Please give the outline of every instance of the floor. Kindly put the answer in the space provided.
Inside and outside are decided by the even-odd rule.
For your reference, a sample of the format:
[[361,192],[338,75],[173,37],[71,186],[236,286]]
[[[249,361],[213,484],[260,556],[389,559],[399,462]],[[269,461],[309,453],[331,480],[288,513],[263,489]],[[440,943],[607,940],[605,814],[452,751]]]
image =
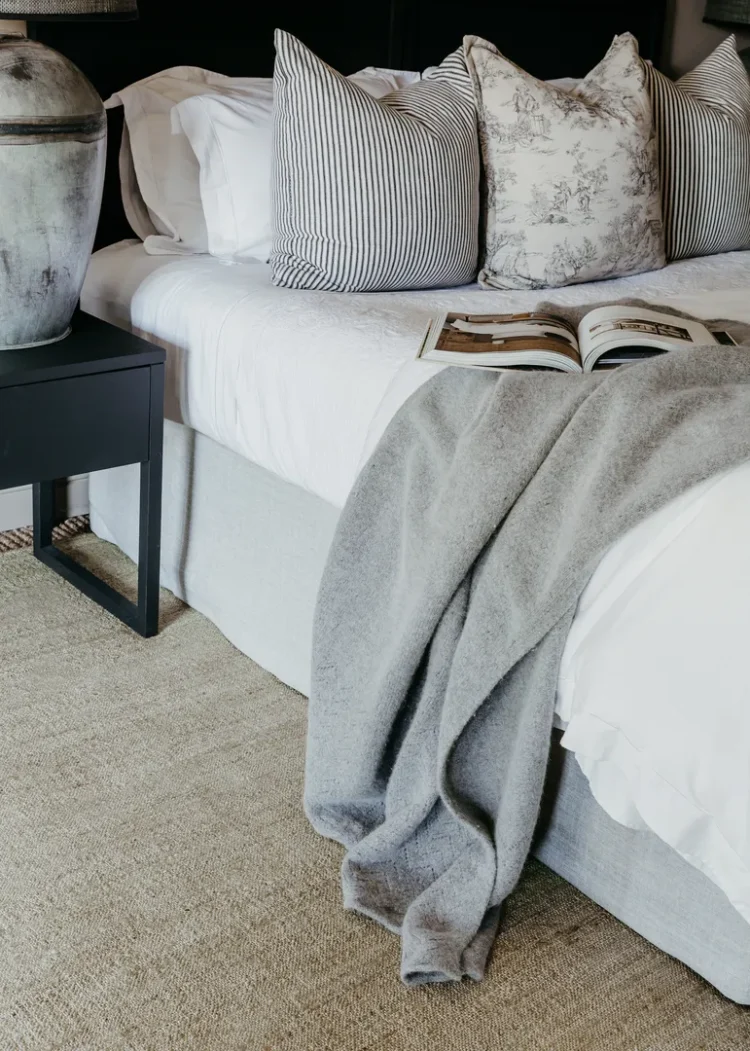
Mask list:
[[[33,546],[33,530],[31,526],[0,532],[0,554]],[[59,524],[53,531],[53,539],[55,543],[68,539],[88,530],[89,524],[88,516],[78,516],[67,520]]]
[[[479,985],[408,990],[398,981],[399,947],[396,937],[341,907],[338,877],[342,849],[314,835],[301,808],[306,701],[242,655],[206,619],[163,592],[161,632],[145,641],[79,594],[20,547],[0,557],[0,702],[4,732],[0,737],[0,1051],[506,1051],[738,1051],[750,1047],[750,1012],[725,1000],[706,983],[638,937],[537,862],[530,865],[508,906],[487,978]],[[119,551],[87,533],[62,542],[74,556],[128,590],[134,587],[134,567]]]

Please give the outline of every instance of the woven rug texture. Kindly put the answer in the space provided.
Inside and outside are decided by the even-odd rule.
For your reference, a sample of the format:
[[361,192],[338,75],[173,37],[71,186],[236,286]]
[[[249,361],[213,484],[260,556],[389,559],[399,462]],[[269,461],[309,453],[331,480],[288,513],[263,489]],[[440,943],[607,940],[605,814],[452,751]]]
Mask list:
[[[31,526],[0,532],[0,554],[33,546],[33,530]],[[89,516],[79,516],[68,519],[53,529],[53,542],[57,544],[61,541],[69,539],[89,529]]]
[[[3,730],[0,743],[0,1045],[2,1051],[522,1051],[741,1051],[750,1047],[750,1015],[623,926],[538,863],[531,863],[511,900],[484,984],[407,990],[398,981],[399,940],[341,906],[338,875],[342,849],[314,835],[301,810],[306,702],[240,653],[206,619],[163,592],[161,633],[144,641],[22,550],[0,557],[0,700]],[[135,567],[115,549],[87,533],[68,542],[70,554],[133,593]]]

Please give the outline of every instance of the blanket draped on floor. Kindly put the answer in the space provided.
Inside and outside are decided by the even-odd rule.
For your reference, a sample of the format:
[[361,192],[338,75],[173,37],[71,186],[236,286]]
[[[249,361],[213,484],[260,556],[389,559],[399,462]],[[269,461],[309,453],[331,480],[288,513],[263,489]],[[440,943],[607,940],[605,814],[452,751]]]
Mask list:
[[689,349],[594,375],[445,369],[416,392],[392,423],[365,467],[342,514],[321,587],[316,615],[305,793],[305,809],[315,829],[347,847],[342,873],[345,904],[402,934],[402,979],[410,984],[482,977],[499,920],[500,905],[518,881],[535,828],[549,751],[559,664],[579,597],[605,551],[632,526],[693,485],[750,458],[750,329],[723,323],[746,346]]

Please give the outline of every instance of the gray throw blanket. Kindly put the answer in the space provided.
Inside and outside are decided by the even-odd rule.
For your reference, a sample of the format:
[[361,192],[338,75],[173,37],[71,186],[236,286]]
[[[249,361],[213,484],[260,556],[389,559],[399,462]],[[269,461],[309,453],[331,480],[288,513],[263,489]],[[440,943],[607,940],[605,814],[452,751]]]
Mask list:
[[402,936],[402,979],[408,984],[482,978],[503,902],[521,876],[537,818],[549,750],[559,663],[579,597],[607,548],[640,520],[698,482],[750,458],[750,329],[723,323],[746,346],[691,349],[589,376],[534,372],[505,373],[448,368],[417,391],[394,419],[362,473],[342,515],[318,597],[305,790],[305,809],[315,829],[347,847],[342,873],[345,905],[373,918]]

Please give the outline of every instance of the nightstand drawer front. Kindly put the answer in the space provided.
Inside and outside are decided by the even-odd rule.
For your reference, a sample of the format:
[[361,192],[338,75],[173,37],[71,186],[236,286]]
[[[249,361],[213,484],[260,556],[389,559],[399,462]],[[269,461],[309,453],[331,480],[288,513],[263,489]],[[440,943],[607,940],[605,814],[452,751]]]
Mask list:
[[48,480],[146,460],[149,455],[149,424],[150,368],[143,367],[113,372],[0,388],[0,489],[36,481]]

